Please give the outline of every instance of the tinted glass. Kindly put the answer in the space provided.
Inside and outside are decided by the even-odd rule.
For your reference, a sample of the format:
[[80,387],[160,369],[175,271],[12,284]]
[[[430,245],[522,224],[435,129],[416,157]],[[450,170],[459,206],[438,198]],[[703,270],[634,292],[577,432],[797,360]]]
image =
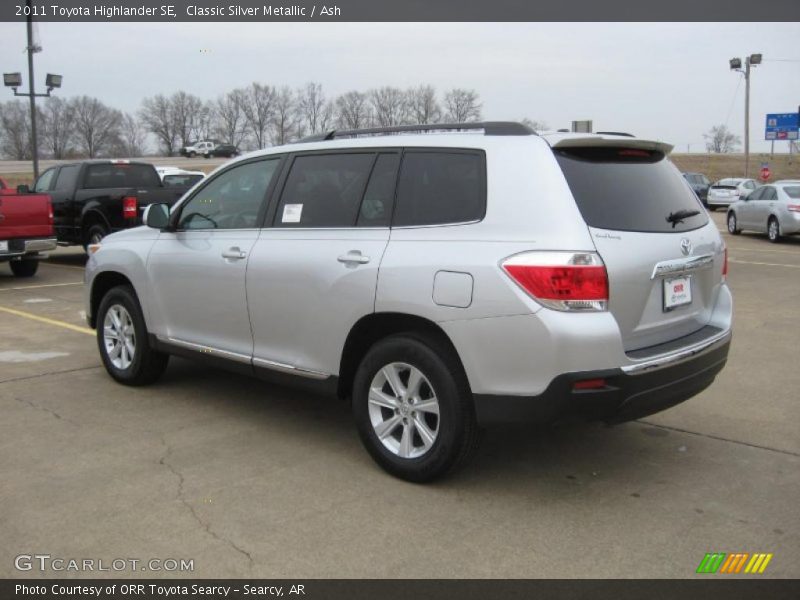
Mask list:
[[295,158],[285,184],[276,218],[275,225],[279,227],[354,227],[356,223],[363,194],[375,157],[374,153],[332,154],[301,156]]
[[258,227],[258,216],[271,181],[281,159],[272,159],[237,166],[228,170],[214,178],[194,194],[181,210],[179,229],[248,229]]
[[373,227],[386,226],[390,225],[392,208],[394,200],[396,177],[400,159],[400,154],[382,154],[378,158],[373,170],[363,198],[357,222],[357,226]]
[[[583,217],[587,224],[593,227],[614,230],[652,232],[679,232],[697,228],[708,223],[707,212],[703,210],[696,197],[685,185],[677,172],[661,152],[636,149],[614,148],[577,148],[554,151]],[[699,211],[697,215],[685,218],[674,226],[667,218],[679,211]]]
[[53,168],[44,172],[39,178],[36,182],[34,189],[35,192],[44,192],[50,190],[50,186],[56,171],[57,170]]
[[800,186],[793,186],[789,187],[784,187],[783,189],[786,194],[792,199],[796,199],[800,198]]
[[136,187],[160,187],[160,178],[152,165],[126,164],[109,164],[94,164],[87,168],[84,180],[84,187],[90,189]]
[[178,174],[174,175],[165,175],[163,179],[163,184],[167,187],[188,187],[195,184],[204,177],[201,175],[183,175]]
[[459,153],[414,151],[405,153],[398,182],[397,205],[393,222],[395,226],[412,226],[470,222],[482,219],[485,213],[486,199],[483,154],[467,152]]
[[68,166],[61,167],[57,177],[54,189],[60,191],[70,191],[75,189],[80,168],[77,164]]
[[762,196],[762,199],[767,200],[776,200],[777,198],[777,193],[775,189],[770,187],[769,189],[768,187]]
[[759,200],[765,192],[766,190],[767,189],[764,188],[756,190],[747,196],[748,200]]

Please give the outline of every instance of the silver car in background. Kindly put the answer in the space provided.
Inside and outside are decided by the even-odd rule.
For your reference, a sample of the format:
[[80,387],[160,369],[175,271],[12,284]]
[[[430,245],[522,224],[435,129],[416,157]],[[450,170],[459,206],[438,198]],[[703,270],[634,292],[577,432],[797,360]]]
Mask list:
[[706,202],[708,209],[713,211],[717,208],[724,208],[737,201],[746,197],[758,188],[759,184],[754,179],[740,178],[726,178],[713,183],[709,188]]
[[738,201],[730,206],[727,213],[727,227],[729,232],[735,235],[744,230],[767,234],[769,241],[776,243],[780,241],[783,236],[800,233],[800,181],[784,180],[768,185],[764,185],[743,200]]
[[482,427],[498,424],[550,423],[575,417],[620,422],[657,412],[690,398],[709,386],[726,362],[731,337],[732,299],[726,282],[727,252],[718,230],[669,158],[670,145],[619,134],[537,134],[522,124],[494,122],[333,131],[296,143],[258,151],[226,163],[187,193],[170,211],[164,204],[149,207],[144,227],[111,235],[91,247],[86,270],[87,322],[96,330],[100,357],[110,377],[127,386],[154,383],[165,370],[170,354],[183,355],[238,372],[337,396],[350,404],[361,440],[375,461],[392,474],[413,481],[430,481],[464,463],[477,447]]

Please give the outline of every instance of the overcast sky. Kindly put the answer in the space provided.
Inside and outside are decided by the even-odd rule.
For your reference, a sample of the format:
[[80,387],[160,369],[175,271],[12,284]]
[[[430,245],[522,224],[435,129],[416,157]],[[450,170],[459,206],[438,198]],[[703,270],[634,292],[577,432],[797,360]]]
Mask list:
[[[729,71],[728,58],[761,51],[765,62],[753,70],[751,98],[751,150],[764,152],[770,145],[762,139],[766,112],[796,112],[800,103],[800,23],[707,24],[501,23],[340,23],[160,23],[41,23],[38,32],[44,51],[36,55],[37,85],[42,85],[46,71],[65,75],[61,96],[89,94],[116,108],[134,112],[144,97],[182,89],[207,99],[256,80],[267,84],[298,86],[309,81],[320,82],[328,95],[386,85],[406,87],[428,82],[440,90],[456,87],[475,88],[482,98],[484,118],[494,120],[533,119],[546,122],[551,128],[568,127],[572,119],[594,119],[595,130],[618,130],[670,141],[682,152],[703,148],[703,134],[713,125],[726,123],[737,134],[743,134],[744,77]],[[24,24],[0,23],[0,71],[26,71]]]

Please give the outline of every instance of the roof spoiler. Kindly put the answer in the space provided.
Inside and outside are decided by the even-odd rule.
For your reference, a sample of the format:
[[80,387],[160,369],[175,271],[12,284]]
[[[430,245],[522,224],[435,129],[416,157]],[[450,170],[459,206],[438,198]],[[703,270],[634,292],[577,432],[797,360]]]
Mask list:
[[632,137],[624,140],[600,137],[594,134],[594,136],[578,137],[568,137],[551,143],[551,148],[586,147],[615,147],[634,148],[659,151],[667,155],[673,150],[674,146],[667,143],[658,141],[641,139]]

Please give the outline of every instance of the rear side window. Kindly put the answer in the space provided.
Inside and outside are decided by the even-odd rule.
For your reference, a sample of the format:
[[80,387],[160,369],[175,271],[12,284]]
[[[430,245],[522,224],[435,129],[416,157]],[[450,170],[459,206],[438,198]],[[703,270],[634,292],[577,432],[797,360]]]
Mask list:
[[483,153],[467,151],[460,152],[440,151],[408,151],[404,156],[398,183],[397,204],[393,222],[394,226],[419,226],[479,221],[484,217],[486,206],[485,159]]
[[295,158],[285,184],[274,224],[278,227],[313,227],[317,228],[354,227],[357,221],[364,191],[375,160],[375,153],[349,153],[343,154],[302,155]]
[[70,191],[75,189],[80,168],[77,164],[61,167],[56,180],[55,190],[60,191]]
[[385,227],[390,225],[392,209],[394,200],[396,179],[400,158],[400,154],[380,154],[373,168],[361,205],[358,217],[357,225],[361,227]]
[[[661,152],[629,148],[589,147],[585,148],[555,149],[555,156],[564,174],[584,220],[591,227],[613,230],[649,232],[681,232],[704,226],[708,221],[707,215],[693,193],[681,180],[680,175]],[[679,223],[673,216],[680,211],[698,211],[697,215],[684,217]]]
[[784,187],[783,189],[786,194],[792,199],[796,199],[800,198],[800,186],[794,186],[790,187]]
[[161,183],[158,174],[151,165],[123,164],[94,164],[87,168],[83,187],[90,189],[136,187],[159,187]]

